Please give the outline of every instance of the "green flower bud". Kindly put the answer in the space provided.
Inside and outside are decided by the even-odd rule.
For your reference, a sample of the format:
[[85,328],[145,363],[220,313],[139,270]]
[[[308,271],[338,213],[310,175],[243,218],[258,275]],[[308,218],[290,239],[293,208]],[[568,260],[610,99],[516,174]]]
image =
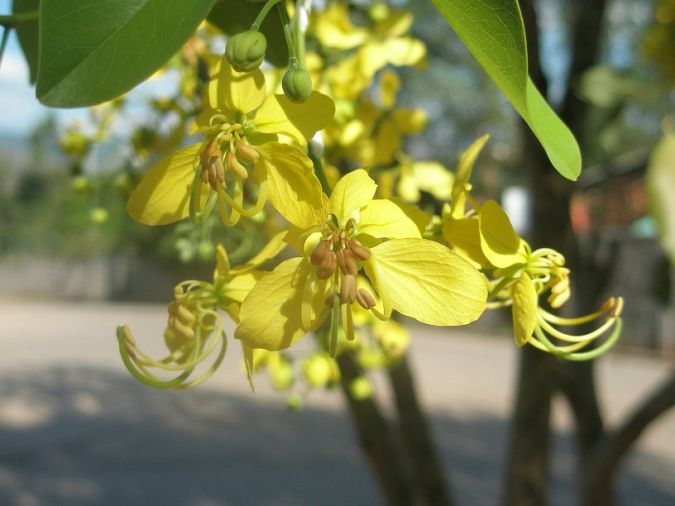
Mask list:
[[339,371],[335,362],[330,356],[324,353],[316,353],[304,359],[302,366],[303,373],[306,381],[311,387],[322,387],[330,383],[338,382],[339,378]]
[[291,411],[298,411],[302,410],[304,404],[303,399],[299,394],[293,393],[287,397],[286,402],[286,407]]
[[100,207],[98,207],[91,210],[89,214],[89,218],[91,222],[95,224],[100,225],[106,222],[109,218],[109,214],[107,210]]
[[372,397],[374,393],[372,385],[366,377],[360,376],[353,380],[348,386],[349,392],[352,398],[358,401],[363,401],[368,399]]
[[291,66],[284,75],[282,81],[282,87],[286,96],[293,102],[297,103],[301,103],[307,100],[311,94],[312,90],[312,82],[311,77],[308,71],[298,66]]
[[261,32],[249,30],[235,35],[228,39],[226,47],[226,55],[230,63],[234,69],[240,72],[249,72],[255,70],[260,66],[265,56],[266,46],[267,42],[265,37]]

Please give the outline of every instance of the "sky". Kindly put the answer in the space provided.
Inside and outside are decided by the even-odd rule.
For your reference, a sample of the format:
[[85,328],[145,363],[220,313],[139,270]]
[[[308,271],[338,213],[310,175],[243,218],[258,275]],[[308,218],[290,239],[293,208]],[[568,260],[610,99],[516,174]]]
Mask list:
[[[28,68],[21,51],[15,33],[12,33],[0,65],[0,137],[24,137],[51,111],[56,117],[60,124],[64,125],[77,121],[86,125],[88,121],[87,108],[65,109],[51,109],[40,104],[35,96],[35,87],[29,84]],[[149,96],[168,92],[175,84],[175,77],[170,74],[160,79],[154,79],[139,86],[129,95],[131,101],[140,103]],[[11,0],[0,0],[0,14],[7,14],[11,12]]]
[[[28,133],[46,113],[49,109],[39,104],[35,96],[35,88],[29,84],[28,69],[14,34],[12,34],[0,65],[0,135],[22,136]],[[58,111],[57,115],[60,119],[66,122],[73,117],[83,116],[83,110]],[[0,13],[7,13],[8,0],[0,0]]]

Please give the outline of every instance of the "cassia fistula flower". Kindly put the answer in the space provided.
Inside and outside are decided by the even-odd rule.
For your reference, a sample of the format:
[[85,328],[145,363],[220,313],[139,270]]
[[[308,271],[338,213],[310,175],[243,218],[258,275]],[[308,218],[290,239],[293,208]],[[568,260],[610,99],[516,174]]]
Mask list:
[[[318,327],[329,316],[331,320],[329,352],[335,356],[338,330],[341,323],[349,340],[354,337],[353,308],[356,304],[385,320],[394,310],[430,325],[463,325],[477,319],[485,308],[487,289],[482,276],[470,264],[441,244],[422,239],[419,228],[397,204],[385,199],[373,199],[377,185],[361,168],[339,179],[330,197],[323,196],[324,204],[305,216],[305,222],[290,240],[303,252],[303,256],[286,260],[260,279],[242,304],[235,336],[253,348],[280,350],[288,347],[308,332]],[[365,286],[360,286],[359,275],[363,270],[370,280],[374,294]]]

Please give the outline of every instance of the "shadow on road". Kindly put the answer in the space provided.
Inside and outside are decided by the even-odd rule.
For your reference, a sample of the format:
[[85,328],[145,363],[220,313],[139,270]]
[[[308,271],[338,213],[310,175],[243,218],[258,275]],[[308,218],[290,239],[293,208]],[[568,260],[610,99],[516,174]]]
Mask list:
[[[378,505],[378,496],[353,437],[350,422],[344,412],[307,408],[299,413],[286,412],[280,396],[278,404],[262,402],[254,396],[225,394],[206,390],[180,392],[152,390],[123,375],[91,368],[65,369],[56,367],[31,378],[0,376],[0,504],[15,506],[70,505],[104,506],[319,505]],[[438,415],[433,417],[435,435],[461,505],[484,506],[498,504],[508,422],[489,416],[464,416],[454,419]],[[624,504],[633,506],[674,504],[675,494],[667,489],[668,478],[655,479],[653,472],[664,471],[654,457],[642,454],[633,456],[621,484]],[[569,437],[560,434],[555,443],[556,504],[571,505],[575,451]]]

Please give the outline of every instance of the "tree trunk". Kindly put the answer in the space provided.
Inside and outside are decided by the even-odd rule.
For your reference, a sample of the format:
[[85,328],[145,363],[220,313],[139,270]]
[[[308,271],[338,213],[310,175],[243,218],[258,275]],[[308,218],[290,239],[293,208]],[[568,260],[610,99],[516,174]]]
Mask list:
[[[550,408],[552,396],[559,387],[570,402],[577,426],[577,437],[581,462],[584,463],[597,442],[603,436],[603,426],[593,379],[593,363],[575,364],[562,363],[535,350],[525,349],[521,355],[515,408],[511,433],[506,482],[505,504],[511,506],[548,504],[547,485],[550,427]],[[574,240],[569,211],[574,184],[560,177],[551,166],[541,146],[524,123],[523,164],[529,176],[533,202],[533,225],[532,242],[534,247],[551,247],[561,252],[574,264]],[[569,80],[572,85],[597,59],[601,21],[604,14],[605,0],[576,1],[577,16],[569,38],[575,42]],[[538,33],[534,0],[520,0],[527,35],[530,75],[540,90],[546,91],[546,83],[540,64]],[[586,105],[578,99],[570,86],[567,92],[560,116],[579,139],[583,131]]]
[[607,497],[611,497],[611,493],[614,477],[621,461],[650,423],[675,405],[675,368],[670,375],[627,419],[618,429],[610,433],[597,447],[584,474],[585,478],[581,506],[594,506],[606,504]]
[[428,506],[452,506],[451,497],[444,477],[443,468],[434,446],[428,422],[418,400],[414,382],[407,355],[403,356],[389,367],[389,375],[391,386],[394,393],[402,440],[411,459],[412,471],[421,496]]
[[358,435],[360,445],[376,478],[378,485],[387,505],[396,506],[407,506],[419,504],[415,499],[415,488],[409,470],[409,464],[408,459],[392,431],[388,421],[381,412],[373,397],[365,399],[357,399],[352,396],[350,386],[352,381],[364,375],[350,352],[346,352],[336,357],[341,373],[341,384],[344,396],[348,403],[351,417]]

